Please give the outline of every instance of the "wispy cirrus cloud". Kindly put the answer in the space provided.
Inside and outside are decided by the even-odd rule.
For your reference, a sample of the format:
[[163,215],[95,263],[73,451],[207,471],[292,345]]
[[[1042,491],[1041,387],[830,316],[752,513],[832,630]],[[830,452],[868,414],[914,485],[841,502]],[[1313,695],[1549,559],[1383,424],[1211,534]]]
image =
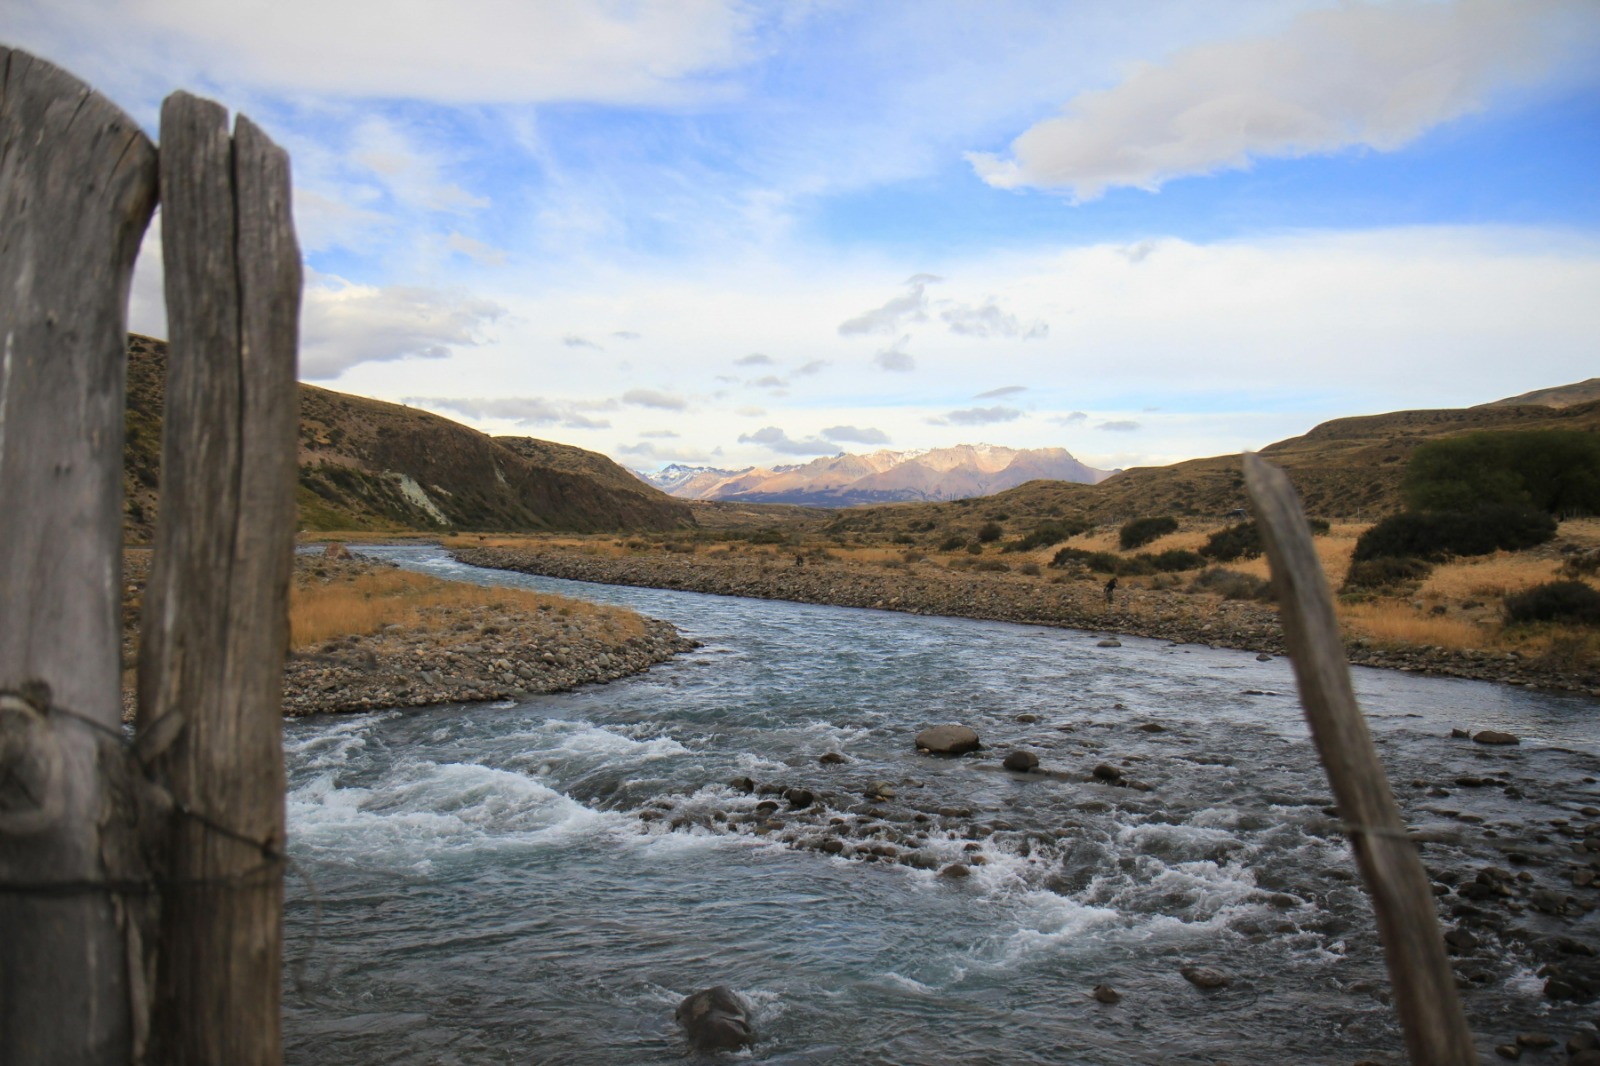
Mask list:
[[998,405],[990,407],[953,410],[948,412],[940,419],[940,424],[948,424],[972,426],[989,425],[1015,421],[1022,416],[1021,410],[1003,405]]
[[1027,391],[1027,386],[1011,385],[988,390],[975,395],[973,399],[994,399],[1018,394]]
[[609,401],[585,405],[556,402],[536,397],[462,398],[432,397],[408,397],[405,402],[429,409],[450,411],[469,418],[484,420],[505,420],[528,426],[558,426],[571,429],[602,429],[611,427],[610,421],[589,417],[583,410],[609,410],[615,408],[615,403]]
[[1112,432],[1135,432],[1142,428],[1141,423],[1133,420],[1110,420],[1094,426],[1096,430]]
[[688,406],[687,400],[674,394],[652,389],[636,388],[624,392],[621,397],[622,403],[643,407],[675,411],[685,410]]
[[837,327],[840,336],[871,334],[895,334],[905,323],[926,321],[928,305],[926,293],[927,286],[944,280],[936,275],[918,273],[905,281],[906,292],[890,299],[881,306],[846,320]]
[[311,380],[331,380],[357,364],[414,358],[443,359],[457,349],[479,346],[489,340],[486,329],[507,311],[498,303],[459,292],[416,286],[367,286],[308,268],[303,291],[299,374]]

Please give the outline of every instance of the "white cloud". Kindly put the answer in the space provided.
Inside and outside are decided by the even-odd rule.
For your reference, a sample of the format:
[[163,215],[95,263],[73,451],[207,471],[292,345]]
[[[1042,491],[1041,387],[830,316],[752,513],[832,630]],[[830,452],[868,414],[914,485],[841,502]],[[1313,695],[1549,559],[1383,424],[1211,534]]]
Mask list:
[[788,386],[788,381],[775,375],[769,375],[747,382],[747,384],[753,387],[772,389],[782,389]]
[[741,434],[738,438],[738,443],[749,444],[760,444],[773,451],[784,454],[817,456],[837,454],[840,450],[836,445],[820,438],[814,437],[798,440],[790,439],[782,429],[769,426],[749,434]]
[[641,335],[637,332],[626,330],[614,331],[610,334],[613,338],[628,341],[635,341],[641,339]]
[[601,346],[580,335],[572,334],[564,335],[561,342],[565,347],[572,348],[587,348],[597,350],[604,350]]
[[1014,395],[1027,391],[1027,386],[1012,385],[992,389],[975,395],[973,399],[991,399]]
[[369,116],[352,132],[348,160],[365,169],[388,189],[397,202],[406,207],[437,213],[467,215],[489,207],[489,198],[472,194],[443,175],[446,160],[440,153],[419,147],[408,133],[394,123],[377,116]]
[[1015,421],[1023,414],[1020,410],[1002,405],[986,408],[974,408],[949,411],[944,417],[945,422],[958,425],[987,425]]
[[914,370],[916,366],[915,359],[905,350],[910,340],[910,335],[903,335],[891,345],[878,351],[873,358],[873,363],[882,370],[894,372],[908,372]]
[[104,42],[122,42],[128,56],[148,59],[190,83],[243,83],[303,94],[328,93],[362,98],[425,99],[454,103],[582,100],[617,103],[666,103],[682,101],[715,87],[696,83],[743,63],[749,55],[751,18],[743,4],[727,0],[631,0],[627,3],[527,3],[516,0],[456,0],[445,14],[426,5],[396,5],[386,0],[277,0],[273,3],[220,4],[207,0],[126,3],[122,0],[65,0],[54,18]]
[[445,242],[450,250],[466,256],[486,266],[496,267],[505,266],[507,259],[507,252],[460,233],[452,231]]
[[1093,427],[1097,430],[1115,432],[1134,432],[1141,429],[1141,424],[1132,420],[1110,420]]
[[880,429],[869,427],[861,428],[851,425],[841,425],[822,429],[821,436],[826,439],[838,443],[853,443],[869,445],[880,445],[890,443],[890,437]]
[[[1385,151],[1397,149],[1437,125],[1480,109],[1494,91],[1544,72],[1563,57],[1563,32],[1584,16],[1584,5],[1573,0],[1464,0],[1426,3],[1411,1],[1380,5],[1354,2],[1299,14],[1277,33],[1191,46],[1160,63],[1141,65],[1114,88],[1080,93],[1069,101],[1060,116],[1037,123],[1012,142],[1009,159],[982,152],[967,157],[984,181],[1001,189],[1031,186],[1069,190],[1077,201],[1093,200],[1115,185],[1154,190],[1174,178],[1248,166],[1252,158],[1306,156],[1359,146]],[[1590,7],[1587,31],[1595,29]]]
[[769,356],[759,353],[752,353],[734,361],[736,366],[769,366],[774,364],[774,360]]
[[639,388],[626,391],[621,398],[623,403],[655,409],[679,411],[687,408],[687,401],[681,397],[657,390]]
[[960,305],[942,311],[940,316],[952,333],[988,338],[999,337],[1030,339],[1042,339],[1048,336],[1049,328],[1045,322],[1036,320],[1024,325],[1016,315],[1002,311],[992,299],[976,307]]
[[709,463],[721,449],[710,452],[691,447],[661,446],[646,440],[638,443],[617,445],[617,454],[658,462],[677,462],[698,464]]
[[1072,411],[1065,415],[1057,416],[1053,416],[1047,421],[1066,426],[1077,425],[1087,421],[1088,416],[1085,412],[1079,411]]
[[500,304],[461,293],[416,286],[372,286],[355,284],[337,276],[307,269],[302,301],[300,363],[300,376],[314,380],[331,380],[356,364],[416,358],[443,359],[455,349],[480,345],[491,339],[483,330],[506,312]]
[[829,365],[828,360],[818,359],[812,359],[799,366],[794,372],[796,376],[807,376],[816,374]]
[[639,436],[646,439],[677,439],[682,436],[675,431],[664,429],[640,431]]
[[927,285],[944,280],[934,275],[917,274],[906,280],[907,291],[878,307],[846,320],[837,327],[841,336],[875,333],[894,334],[904,323],[925,321],[928,302],[925,293]]
[[612,424],[607,420],[590,418],[576,410],[574,405],[555,402],[535,397],[468,398],[408,397],[404,402],[431,409],[445,409],[473,419],[507,421],[526,426],[542,426],[557,425],[572,429],[606,429]]

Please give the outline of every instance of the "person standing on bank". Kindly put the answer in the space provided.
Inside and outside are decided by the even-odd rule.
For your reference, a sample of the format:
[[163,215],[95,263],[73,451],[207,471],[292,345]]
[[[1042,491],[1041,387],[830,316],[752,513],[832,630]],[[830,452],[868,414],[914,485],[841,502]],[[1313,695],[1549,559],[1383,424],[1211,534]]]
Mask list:
[[1113,604],[1114,593],[1118,584],[1118,579],[1114,574],[1107,582],[1104,589],[1107,606]]

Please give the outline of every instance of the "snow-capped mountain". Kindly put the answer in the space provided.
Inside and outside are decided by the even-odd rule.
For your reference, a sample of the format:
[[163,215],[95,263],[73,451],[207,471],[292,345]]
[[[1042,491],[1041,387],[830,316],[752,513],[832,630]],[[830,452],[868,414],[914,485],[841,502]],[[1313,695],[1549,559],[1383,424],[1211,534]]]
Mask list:
[[1062,448],[1017,449],[980,444],[910,451],[880,451],[864,455],[842,454],[796,465],[734,471],[674,464],[654,473],[635,472],[648,483],[681,498],[840,507],[872,503],[943,500],[989,495],[1039,478],[1094,484],[1116,472],[1087,467]]

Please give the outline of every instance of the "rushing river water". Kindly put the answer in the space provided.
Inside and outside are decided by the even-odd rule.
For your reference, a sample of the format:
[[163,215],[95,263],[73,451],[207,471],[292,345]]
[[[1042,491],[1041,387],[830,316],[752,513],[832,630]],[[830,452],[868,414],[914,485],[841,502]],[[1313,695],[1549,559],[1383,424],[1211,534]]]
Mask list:
[[[1296,704],[1288,661],[1129,637],[1114,649],[1079,631],[565,582],[465,567],[433,548],[370,549],[370,553],[448,578],[540,588],[633,608],[671,621],[704,646],[645,675],[584,691],[504,703],[298,720],[286,725],[291,843],[286,1004],[288,1061],[305,1064],[646,1064],[691,1062],[672,1009],[690,991],[724,982],[753,1002],[759,1043],[740,1057],[781,1064],[1341,1063],[1403,1060],[1380,953],[1347,847],[1323,808],[1332,801]],[[1569,885],[1570,842],[1541,832],[1600,800],[1600,708],[1592,699],[1358,669],[1355,685],[1410,822],[1448,838],[1423,850],[1432,871],[1461,881],[1487,865],[1531,870],[1537,885]],[[1598,941],[1596,915],[1556,915],[1492,912],[1478,957],[1463,963],[1467,1011],[1484,1050],[1530,1028],[1565,1034],[1594,1010],[1549,1002],[1516,930]],[[886,860],[848,859],[782,842],[785,831],[813,844],[830,833],[919,851],[932,864],[970,863],[964,881]],[[786,827],[760,833],[759,796],[727,785],[739,777],[815,790],[831,809],[773,813]],[[988,750],[953,761],[916,756],[911,740],[923,726],[961,721],[981,733]],[[1448,737],[1452,726],[1506,729],[1524,738],[1519,748],[1488,748]],[[1038,753],[1046,774],[1014,775],[998,765],[1013,745]],[[1202,992],[1179,974],[1190,963],[1231,975],[1229,987]],[[1111,763],[1148,792],[1090,779],[1098,763]],[[1116,987],[1122,1002],[1102,1005],[1087,994],[1098,983]]]

